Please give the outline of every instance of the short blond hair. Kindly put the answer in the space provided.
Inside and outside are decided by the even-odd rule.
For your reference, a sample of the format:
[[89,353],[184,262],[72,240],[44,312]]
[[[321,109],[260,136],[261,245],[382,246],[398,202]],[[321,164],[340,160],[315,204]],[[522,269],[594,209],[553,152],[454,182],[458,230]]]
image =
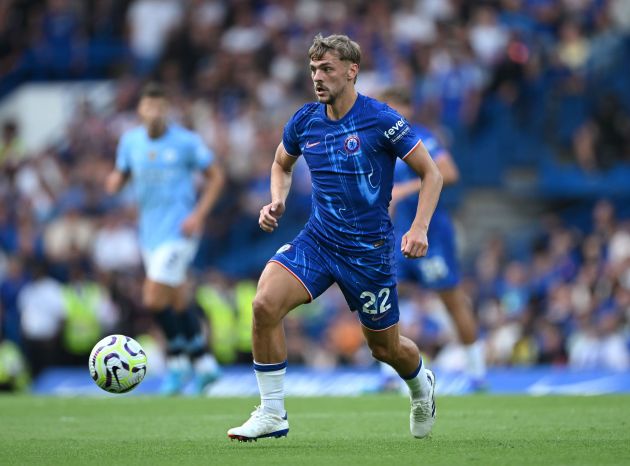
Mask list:
[[349,38],[348,36],[336,34],[325,37],[320,33],[315,37],[311,46],[308,51],[308,55],[311,60],[319,60],[328,52],[332,52],[336,54],[340,60],[347,61],[359,65],[361,58],[361,50],[359,44]]

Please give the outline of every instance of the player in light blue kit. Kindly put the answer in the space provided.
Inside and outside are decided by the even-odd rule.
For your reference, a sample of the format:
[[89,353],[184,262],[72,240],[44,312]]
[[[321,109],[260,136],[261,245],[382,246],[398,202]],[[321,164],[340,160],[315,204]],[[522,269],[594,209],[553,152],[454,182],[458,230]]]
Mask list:
[[[185,385],[191,363],[196,374],[195,387],[199,393],[219,375],[219,369],[215,359],[209,352],[199,317],[191,306],[186,281],[187,270],[196,253],[205,217],[216,202],[224,182],[223,173],[214,162],[214,156],[198,135],[167,120],[168,102],[162,88],[153,82],[143,89],[137,111],[143,124],[126,132],[119,142],[115,168],[106,181],[106,190],[112,194],[117,193],[128,180],[132,182],[139,208],[139,230],[146,275],[143,291],[143,304],[151,311],[167,339],[167,374],[161,389],[164,394],[178,394]],[[207,180],[198,202],[193,177],[196,171],[202,172]]]
[[415,437],[427,437],[435,421],[434,374],[424,367],[418,348],[412,341],[399,334],[393,227],[388,213],[396,158],[404,159],[423,180],[417,213],[402,241],[401,250],[410,260],[426,254],[429,221],[439,198],[442,182],[441,175],[420,140],[403,117],[385,104],[357,93],[354,85],[359,71],[360,47],[346,36],[334,35],[324,38],[318,34],[309,50],[311,76],[318,102],[306,104],[287,123],[271,169],[271,202],[261,209],[259,223],[264,231],[273,232],[285,210],[285,202],[291,185],[292,169],[299,156],[303,156],[310,170],[312,182],[312,211],[305,228],[293,241],[281,247],[269,262],[261,275],[253,305],[253,345],[254,367],[261,396],[261,404],[244,424],[227,431],[230,438],[246,441],[266,437],[279,437],[288,434],[289,426],[284,404],[284,377],[287,365],[287,353],[283,325],[283,317],[294,308],[317,297],[335,282],[339,285],[351,310],[357,312],[365,337],[374,357],[391,365],[409,385],[411,401],[410,430]]
[[[452,318],[460,339],[466,350],[468,362],[467,368],[473,391],[483,389],[485,385],[485,361],[481,345],[477,340],[477,327],[473,311],[460,285],[460,275],[457,257],[454,226],[447,210],[438,203],[432,218],[428,234],[429,246],[426,256],[416,261],[408,261],[401,254],[397,255],[399,283],[418,283],[426,288],[437,292]],[[396,238],[399,243],[410,221],[414,219],[418,193],[421,186],[421,179],[404,163],[396,163],[391,207]],[[422,140],[425,147],[437,165],[443,177],[444,186],[455,184],[459,179],[459,172],[450,154],[427,128],[420,125],[412,125],[414,130]],[[413,114],[410,93],[401,88],[392,88],[382,93],[381,98],[410,121]]]

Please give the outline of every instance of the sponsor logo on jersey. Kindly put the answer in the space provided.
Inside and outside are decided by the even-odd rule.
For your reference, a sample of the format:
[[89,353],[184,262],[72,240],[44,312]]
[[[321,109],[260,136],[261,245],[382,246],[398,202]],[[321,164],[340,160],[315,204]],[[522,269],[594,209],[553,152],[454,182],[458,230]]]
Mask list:
[[346,139],[344,143],[344,148],[346,152],[346,153],[350,154],[354,153],[358,151],[360,147],[360,141],[358,136],[356,135],[351,135],[346,138]]
[[384,136],[389,139],[394,143],[398,142],[402,137],[410,131],[410,127],[405,120],[401,118],[393,125],[387,130],[383,132]]
[[320,144],[322,142],[320,141],[312,142],[312,143],[307,141],[306,146],[307,149],[310,148],[314,147]]

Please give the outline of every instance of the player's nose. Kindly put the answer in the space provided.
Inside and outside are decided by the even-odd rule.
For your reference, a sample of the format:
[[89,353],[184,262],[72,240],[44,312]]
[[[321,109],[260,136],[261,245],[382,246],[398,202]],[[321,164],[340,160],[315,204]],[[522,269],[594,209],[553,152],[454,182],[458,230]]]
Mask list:
[[313,78],[312,78],[315,83],[320,83],[324,80],[322,78],[322,73],[320,69],[314,71]]

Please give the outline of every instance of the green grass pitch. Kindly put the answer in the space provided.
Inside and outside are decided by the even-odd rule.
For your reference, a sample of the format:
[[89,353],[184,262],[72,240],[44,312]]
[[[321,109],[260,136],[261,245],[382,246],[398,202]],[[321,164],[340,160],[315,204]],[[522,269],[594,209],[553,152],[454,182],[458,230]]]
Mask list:
[[377,465],[382,466],[415,465],[630,465],[630,396],[567,397],[478,396],[438,398],[438,417],[431,439],[413,439],[408,432],[408,402],[403,396],[375,395],[354,398],[292,398],[287,401],[291,431],[286,439],[264,439],[249,443],[230,441],[225,434],[227,429],[244,421],[256,403],[255,399],[164,398],[133,396],[98,398],[59,398],[24,396],[0,396],[0,465],[60,464],[67,465],[189,464],[194,465]]

